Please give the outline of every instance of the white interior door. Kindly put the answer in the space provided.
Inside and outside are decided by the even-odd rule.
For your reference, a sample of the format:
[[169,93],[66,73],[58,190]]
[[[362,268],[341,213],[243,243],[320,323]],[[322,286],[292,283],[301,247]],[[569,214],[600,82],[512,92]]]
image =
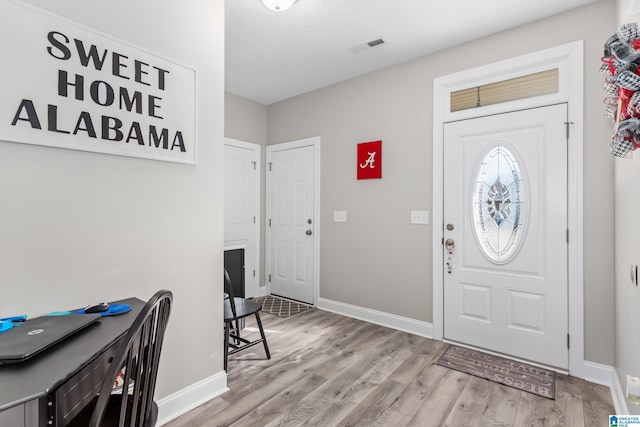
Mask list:
[[225,166],[224,238],[225,248],[245,248],[245,297],[253,297],[263,295],[259,286],[259,199],[260,173],[259,169],[260,159],[260,145],[227,139],[224,146]]
[[268,210],[269,250],[269,277],[271,294],[282,296],[314,305],[316,266],[316,236],[315,177],[315,148],[311,145],[300,146],[283,144],[283,147],[268,146],[267,155],[268,194],[269,202]]
[[568,368],[567,181],[567,138],[564,124],[567,120],[567,104],[550,106],[449,123],[444,128],[444,271],[444,335],[446,339],[563,369]]

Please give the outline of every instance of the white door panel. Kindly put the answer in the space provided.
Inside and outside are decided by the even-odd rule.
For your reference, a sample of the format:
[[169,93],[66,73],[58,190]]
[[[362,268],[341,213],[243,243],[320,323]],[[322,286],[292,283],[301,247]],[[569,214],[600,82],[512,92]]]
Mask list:
[[445,124],[444,238],[455,245],[452,249],[444,246],[444,312],[444,334],[447,339],[561,368],[568,368],[567,333],[568,329],[567,222],[567,146],[564,123],[566,119],[566,105],[562,104]]
[[243,247],[245,252],[245,297],[254,297],[260,295],[259,288],[258,276],[259,253],[257,249],[259,242],[259,230],[257,222],[259,211],[259,172],[258,167],[260,156],[260,147],[256,144],[246,143],[238,141],[226,140],[224,148],[225,163],[224,242],[226,247]]
[[313,304],[315,287],[315,211],[314,200],[315,182],[315,170],[314,147],[309,145],[295,148],[272,151],[268,160],[270,164],[269,178],[270,186],[270,258],[270,293]]

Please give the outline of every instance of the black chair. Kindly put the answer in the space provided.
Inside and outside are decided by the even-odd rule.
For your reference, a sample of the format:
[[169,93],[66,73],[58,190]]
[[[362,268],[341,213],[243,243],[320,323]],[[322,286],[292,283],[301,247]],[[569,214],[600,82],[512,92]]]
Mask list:
[[[155,426],[158,414],[158,407],[153,399],[163,339],[170,313],[173,295],[170,291],[160,290],[144,306],[118,347],[106,375],[99,393],[90,404],[75,417],[69,425],[73,427],[104,427],[108,426],[129,427],[150,427]],[[114,393],[114,384],[120,379],[122,383],[122,393]]]
[[[228,361],[228,355],[233,354],[255,345],[262,343],[266,354],[267,360],[271,358],[265,334],[259,313],[262,309],[261,305],[253,301],[238,297],[234,297],[232,284],[230,278],[226,269],[224,271],[224,290],[228,297],[225,296],[224,303],[224,320],[225,324],[224,341],[224,370],[227,371]],[[254,314],[262,338],[254,340],[249,340],[240,336],[241,332],[241,321],[245,318]]]

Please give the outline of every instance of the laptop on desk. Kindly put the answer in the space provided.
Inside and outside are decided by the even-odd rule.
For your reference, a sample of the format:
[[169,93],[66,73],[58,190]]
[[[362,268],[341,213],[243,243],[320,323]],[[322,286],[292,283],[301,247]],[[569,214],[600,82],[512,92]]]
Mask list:
[[22,362],[43,351],[97,321],[102,315],[97,314],[89,314],[62,316],[43,316],[27,320],[21,325],[0,333],[0,365]]

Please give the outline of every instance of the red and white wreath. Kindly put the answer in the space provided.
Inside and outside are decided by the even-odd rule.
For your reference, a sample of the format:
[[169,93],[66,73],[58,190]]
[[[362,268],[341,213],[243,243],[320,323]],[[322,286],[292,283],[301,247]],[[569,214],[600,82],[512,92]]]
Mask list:
[[604,54],[601,71],[607,74],[603,89],[609,96],[605,98],[605,115],[612,117],[615,123],[613,136],[609,148],[612,155],[618,157],[627,157],[631,151],[640,148],[640,36],[638,27],[636,23],[629,23],[619,27],[616,33],[611,36],[604,45]]

